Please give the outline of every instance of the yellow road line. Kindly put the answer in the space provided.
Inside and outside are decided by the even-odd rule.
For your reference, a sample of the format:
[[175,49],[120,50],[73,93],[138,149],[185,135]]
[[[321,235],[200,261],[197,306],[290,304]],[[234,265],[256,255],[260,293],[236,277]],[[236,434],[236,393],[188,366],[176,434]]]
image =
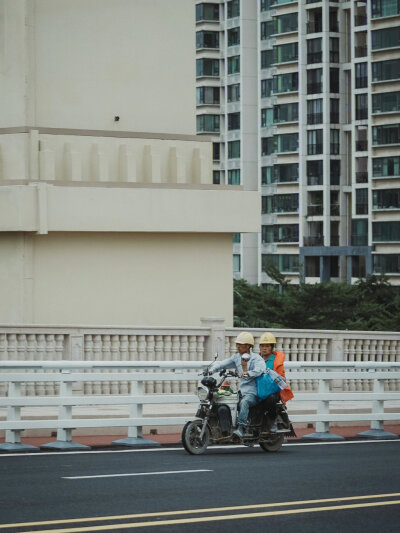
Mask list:
[[159,521],[105,525],[76,528],[41,530],[36,530],[25,532],[26,533],[72,533],[102,531],[117,529],[128,529],[159,526],[209,522],[244,519],[258,518],[272,516],[300,514],[327,511],[335,511],[362,508],[382,506],[395,505],[400,504],[400,499],[393,501],[389,501],[365,503],[325,507],[313,507],[302,509],[296,509],[276,511],[272,511],[257,513],[250,513],[235,515],[212,516],[181,519]]
[[305,500],[273,503],[223,507],[171,511],[120,515],[96,517],[65,519],[46,521],[27,522],[19,523],[0,524],[0,529],[4,529],[12,527],[23,527],[72,523],[78,523],[102,521],[121,520],[136,518],[146,518],[164,516],[176,516],[186,514],[196,514],[212,512],[237,511],[242,510],[258,509],[263,508],[313,504],[322,503],[328,503],[342,501],[349,501],[382,498],[391,498],[400,496],[400,493],[387,493],[383,494],[368,495],[358,496],[331,498],[312,500]]

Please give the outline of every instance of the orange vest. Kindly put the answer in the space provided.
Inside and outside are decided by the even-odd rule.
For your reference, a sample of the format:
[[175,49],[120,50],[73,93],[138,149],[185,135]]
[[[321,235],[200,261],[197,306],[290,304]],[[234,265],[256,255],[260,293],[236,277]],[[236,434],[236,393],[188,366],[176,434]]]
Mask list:
[[[276,351],[272,353],[275,355],[273,366],[273,370],[285,378],[285,373],[284,366],[285,354],[282,352]],[[290,400],[295,396],[289,386],[285,389],[280,391],[281,400],[285,403]]]

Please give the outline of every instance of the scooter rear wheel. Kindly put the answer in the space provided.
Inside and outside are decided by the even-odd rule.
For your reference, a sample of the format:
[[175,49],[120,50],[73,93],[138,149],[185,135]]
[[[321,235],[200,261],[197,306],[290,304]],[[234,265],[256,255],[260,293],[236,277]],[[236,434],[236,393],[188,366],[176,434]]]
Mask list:
[[184,447],[187,452],[194,455],[198,455],[204,453],[207,448],[209,441],[209,431],[207,427],[202,439],[200,436],[203,424],[203,421],[199,420],[194,421],[187,422],[182,431],[182,443]]
[[274,435],[269,439],[260,443],[260,447],[266,452],[275,452],[279,451],[282,446],[284,439],[284,435],[282,434],[276,434],[278,435]]

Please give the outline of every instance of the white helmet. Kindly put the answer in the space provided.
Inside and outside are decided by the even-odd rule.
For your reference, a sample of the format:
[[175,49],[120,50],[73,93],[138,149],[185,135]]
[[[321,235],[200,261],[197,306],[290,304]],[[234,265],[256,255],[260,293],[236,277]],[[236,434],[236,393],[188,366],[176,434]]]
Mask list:
[[254,346],[254,338],[251,333],[247,332],[241,332],[237,337],[235,340],[235,343],[238,344],[248,344],[252,346]]

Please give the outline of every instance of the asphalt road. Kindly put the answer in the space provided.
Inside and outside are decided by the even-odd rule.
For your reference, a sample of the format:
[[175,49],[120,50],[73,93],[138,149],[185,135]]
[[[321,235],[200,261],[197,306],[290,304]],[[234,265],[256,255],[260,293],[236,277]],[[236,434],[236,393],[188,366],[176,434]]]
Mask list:
[[134,450],[101,452],[0,455],[0,531],[69,531],[156,531],[161,533],[182,532],[226,532],[247,530],[251,532],[316,532],[389,533],[400,532],[400,441],[315,444],[286,444],[278,454],[268,454],[257,448],[209,449],[204,456],[190,456],[182,449]]

